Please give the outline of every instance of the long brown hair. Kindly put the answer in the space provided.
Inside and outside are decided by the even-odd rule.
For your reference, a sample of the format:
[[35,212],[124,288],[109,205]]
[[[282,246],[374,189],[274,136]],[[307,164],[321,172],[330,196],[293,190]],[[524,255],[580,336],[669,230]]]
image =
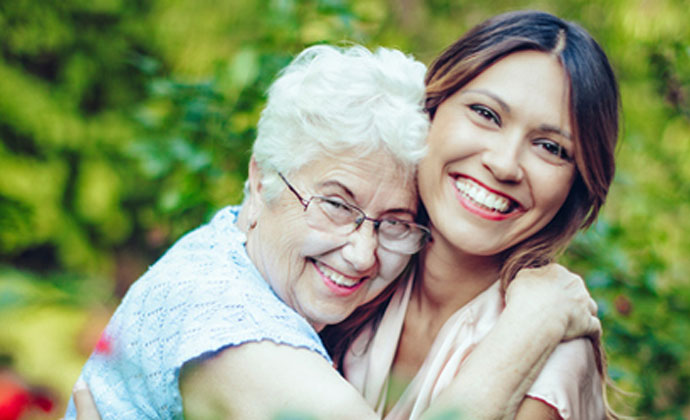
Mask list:
[[567,22],[547,13],[534,11],[521,11],[498,15],[475,27],[444,51],[432,64],[426,76],[427,92],[426,107],[432,120],[437,108],[442,102],[500,59],[518,51],[535,50],[554,55],[560,60],[570,82],[570,115],[575,145],[576,178],[566,201],[552,221],[534,236],[506,251],[501,277],[503,289],[522,267],[545,265],[566,246],[578,230],[593,224],[604,202],[615,171],[614,153],[618,136],[619,95],[616,79],[606,56],[595,40],[577,24]]
[[[551,221],[535,235],[505,251],[500,276],[501,286],[503,291],[521,268],[541,266],[551,262],[567,245],[579,229],[588,227],[594,222],[607,195],[615,170],[614,156],[619,128],[619,93],[616,79],[605,53],[594,39],[578,25],[540,11],[517,11],[496,16],[476,26],[445,50],[431,65],[426,77],[427,90],[426,107],[432,121],[439,105],[493,64],[512,53],[529,50],[540,51],[557,57],[565,70],[569,82],[571,123],[575,145],[576,177],[566,201]],[[366,319],[379,317],[385,305],[385,301],[377,311],[370,307],[363,311],[357,311],[341,326],[327,328],[324,339],[338,361],[353,338],[348,335],[357,333]],[[599,340],[594,340],[598,369],[606,384],[607,379],[604,353]],[[608,409],[607,418],[616,418],[615,413]]]

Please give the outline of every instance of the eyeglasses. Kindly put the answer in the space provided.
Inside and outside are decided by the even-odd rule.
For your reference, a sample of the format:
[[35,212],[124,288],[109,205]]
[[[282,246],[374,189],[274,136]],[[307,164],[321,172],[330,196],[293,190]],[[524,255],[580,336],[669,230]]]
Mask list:
[[347,235],[355,231],[367,220],[371,221],[378,236],[379,245],[390,251],[405,254],[413,254],[422,249],[430,236],[430,230],[424,226],[415,223],[393,218],[376,219],[369,217],[359,208],[337,199],[328,197],[315,195],[305,200],[280,172],[278,174],[302,205],[309,225],[318,230],[343,235]]

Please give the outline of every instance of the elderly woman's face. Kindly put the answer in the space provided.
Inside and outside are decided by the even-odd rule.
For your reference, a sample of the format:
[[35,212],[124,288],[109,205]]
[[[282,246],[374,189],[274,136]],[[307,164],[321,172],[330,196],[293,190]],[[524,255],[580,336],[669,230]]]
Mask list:
[[[371,300],[398,276],[409,260],[409,256],[389,251],[379,246],[373,223],[366,221],[355,232],[343,234],[327,229],[316,229],[307,219],[304,208],[295,195],[286,188],[279,197],[268,203],[262,201],[256,225],[249,233],[249,249],[252,259],[278,296],[308,320],[316,329],[341,321],[359,306]],[[325,157],[288,176],[289,181],[304,199],[317,195],[336,199],[358,207],[372,218],[394,218],[413,222],[417,209],[417,199],[413,175],[405,176],[385,152],[376,152],[364,158],[356,158],[346,153],[339,155],[337,160]]]
[[567,198],[575,176],[574,155],[574,141],[570,122],[568,80],[562,66],[556,58],[541,52],[530,51],[511,54],[494,64],[441,104],[437,109],[428,138],[429,152],[420,164],[418,185],[423,202],[429,214],[435,243],[445,243],[459,251],[474,255],[495,255],[535,234],[551,220]]

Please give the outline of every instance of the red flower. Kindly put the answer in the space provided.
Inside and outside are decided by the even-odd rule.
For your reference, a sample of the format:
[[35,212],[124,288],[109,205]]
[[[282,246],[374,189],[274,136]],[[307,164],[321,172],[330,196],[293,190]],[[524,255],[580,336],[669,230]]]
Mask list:
[[100,354],[109,355],[112,351],[112,341],[110,337],[104,332],[103,332],[95,346],[94,351],[96,354]]
[[28,390],[9,375],[0,374],[0,420],[18,420],[20,417],[29,406],[32,398]]

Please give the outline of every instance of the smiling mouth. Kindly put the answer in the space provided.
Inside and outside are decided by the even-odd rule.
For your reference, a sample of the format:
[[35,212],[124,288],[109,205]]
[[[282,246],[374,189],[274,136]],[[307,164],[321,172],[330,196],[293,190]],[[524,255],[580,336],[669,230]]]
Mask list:
[[455,179],[454,185],[458,192],[463,196],[479,207],[489,211],[496,212],[502,214],[508,214],[520,207],[519,203],[504,196],[495,193],[487,189],[479,184],[468,178],[460,177]]
[[344,275],[333,270],[327,266],[318,261],[314,260],[313,261],[318,271],[325,277],[332,282],[338,286],[348,288],[353,288],[357,286],[369,277],[363,277],[355,278]]

